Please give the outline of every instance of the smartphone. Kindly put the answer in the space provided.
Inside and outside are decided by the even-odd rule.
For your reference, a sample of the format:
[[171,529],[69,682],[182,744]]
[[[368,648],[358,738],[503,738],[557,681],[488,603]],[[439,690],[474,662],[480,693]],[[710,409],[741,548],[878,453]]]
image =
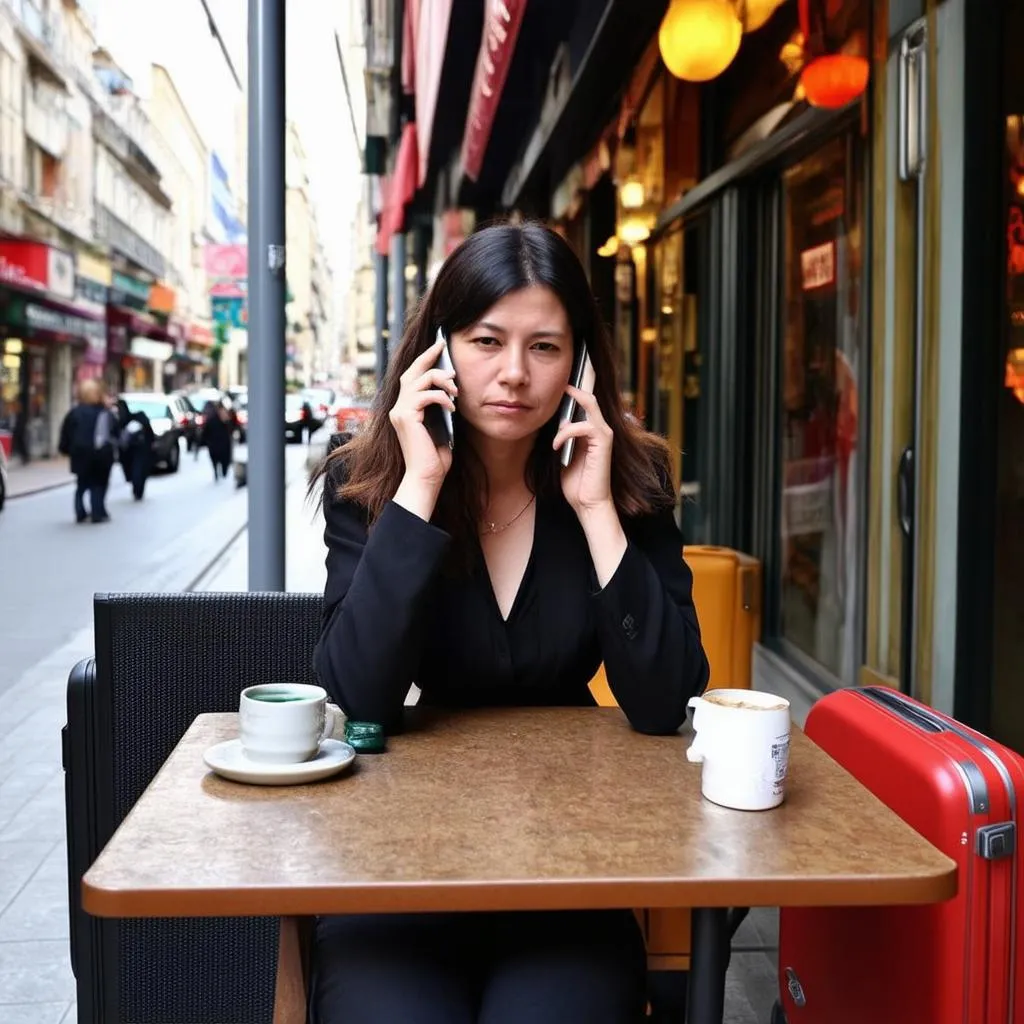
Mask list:
[[[595,383],[595,373],[585,341],[577,354],[570,381],[574,387],[589,394],[593,394]],[[585,419],[585,413],[571,395],[566,395],[562,401],[558,424],[559,429],[568,422],[578,422]],[[570,437],[562,446],[560,452],[560,462],[563,467],[567,467],[572,463],[576,438]]]
[[[450,449],[454,449],[454,425],[452,412],[447,408],[433,403],[425,409],[425,424],[433,439],[438,446],[446,445]],[[442,328],[438,327],[435,343],[444,342],[443,348],[433,368],[454,373],[454,369],[450,356],[447,340]]]

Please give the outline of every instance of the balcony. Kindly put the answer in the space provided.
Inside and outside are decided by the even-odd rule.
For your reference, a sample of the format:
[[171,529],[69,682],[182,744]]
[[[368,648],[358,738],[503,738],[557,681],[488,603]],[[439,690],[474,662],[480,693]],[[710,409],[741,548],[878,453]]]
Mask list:
[[27,90],[24,115],[25,134],[32,142],[49,155],[59,160],[64,158],[67,151],[69,136],[69,126],[67,112],[46,101],[44,93],[34,89]]
[[67,88],[68,62],[66,40],[54,18],[45,17],[39,6],[32,0],[7,0],[16,16],[19,33],[26,45],[26,51],[32,63],[55,84],[63,88]]

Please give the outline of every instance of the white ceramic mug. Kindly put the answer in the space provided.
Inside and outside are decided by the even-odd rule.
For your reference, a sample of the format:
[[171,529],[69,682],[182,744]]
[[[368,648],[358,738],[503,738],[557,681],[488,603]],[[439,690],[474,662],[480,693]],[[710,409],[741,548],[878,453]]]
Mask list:
[[690,700],[688,706],[694,709],[693,724],[695,736],[687,752],[688,761],[702,763],[702,794],[706,799],[723,806],[741,810],[763,810],[775,807],[783,802],[790,747],[790,705],[786,699],[766,692],[737,689],[714,689]]
[[255,762],[269,764],[286,764],[307,761],[318,753],[322,740],[333,731],[334,715],[327,707],[327,693],[323,688],[315,685],[282,683],[251,686],[241,692],[239,712],[239,736],[245,757]]

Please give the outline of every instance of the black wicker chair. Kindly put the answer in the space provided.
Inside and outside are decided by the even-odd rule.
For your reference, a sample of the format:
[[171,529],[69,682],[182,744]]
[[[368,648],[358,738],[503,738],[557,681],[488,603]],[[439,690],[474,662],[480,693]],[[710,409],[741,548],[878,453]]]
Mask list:
[[279,921],[275,918],[100,920],[81,911],[80,879],[198,713],[237,711],[239,691],[246,685],[283,680],[313,682],[312,653],[320,628],[321,595],[272,593],[97,595],[94,602],[96,657],[76,664],[68,684],[68,724],[63,731],[70,901],[71,957],[77,984],[78,1021],[90,1024],[272,1024]]

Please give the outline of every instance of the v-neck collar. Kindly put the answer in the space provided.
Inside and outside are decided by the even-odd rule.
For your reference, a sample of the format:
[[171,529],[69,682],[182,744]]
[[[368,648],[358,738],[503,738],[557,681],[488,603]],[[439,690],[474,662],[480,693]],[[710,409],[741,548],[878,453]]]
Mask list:
[[534,515],[533,532],[529,555],[507,617],[502,616],[501,611],[479,537],[476,540],[477,570],[481,577],[481,582],[487,592],[493,613],[505,628],[512,624],[526,599],[525,595],[533,574],[537,555],[538,537],[542,521],[542,504],[539,495],[534,503]]

